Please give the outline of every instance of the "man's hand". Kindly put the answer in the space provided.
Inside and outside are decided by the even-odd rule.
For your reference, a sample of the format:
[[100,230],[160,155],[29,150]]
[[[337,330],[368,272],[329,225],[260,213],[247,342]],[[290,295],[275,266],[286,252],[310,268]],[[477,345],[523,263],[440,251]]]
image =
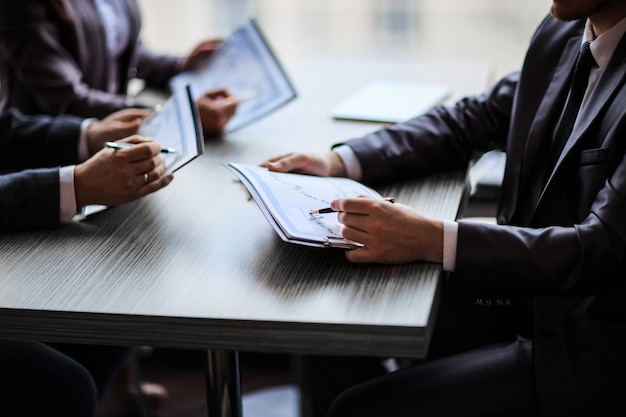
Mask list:
[[212,55],[222,42],[222,39],[213,39],[202,42],[194,48],[187,58],[183,61],[181,69],[183,71],[187,71],[192,70],[198,67],[202,62],[206,60]]
[[161,145],[154,141],[150,141],[137,136],[134,136],[120,141],[133,143],[137,145],[128,148],[118,149],[101,148],[93,157],[83,163],[76,166],[74,173],[74,177],[76,201],[78,209],[91,204],[100,204],[108,206],[116,206],[139,198],[162,188],[169,184],[173,178],[172,174],[165,174],[165,165],[160,156]]
[[398,264],[418,261],[443,262],[443,222],[428,219],[420,215],[411,208],[400,204],[393,204],[381,199],[361,197],[334,200],[330,205],[334,210],[339,212],[338,219],[345,226],[342,232],[343,237],[363,244],[364,248],[346,251],[346,256],[350,261],[358,263],[371,263]]
[[283,172],[292,172],[312,175],[323,176],[346,177],[347,173],[343,162],[337,153],[331,151],[323,153],[290,153],[277,156],[269,159],[260,164],[272,171]]
[[239,102],[237,98],[233,96],[225,89],[215,89],[207,92],[202,96],[197,99],[197,104],[202,125],[205,135],[209,135],[221,133],[227,123],[235,113]]
[[137,133],[144,119],[150,114],[151,110],[143,109],[130,108],[118,111],[108,116],[102,120],[91,123],[87,129],[86,134],[87,145],[90,156],[101,150],[106,141],[114,141],[131,136]]

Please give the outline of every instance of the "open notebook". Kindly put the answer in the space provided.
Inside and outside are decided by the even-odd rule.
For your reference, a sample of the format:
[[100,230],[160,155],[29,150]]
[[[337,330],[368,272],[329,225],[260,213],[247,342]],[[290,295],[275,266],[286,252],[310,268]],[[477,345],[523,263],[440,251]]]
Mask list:
[[353,197],[361,195],[382,198],[378,192],[356,181],[347,178],[329,177],[320,177],[300,174],[272,172],[263,167],[232,163],[227,165],[247,188],[263,214],[279,236],[285,241],[310,246],[352,249],[363,246],[358,243],[344,239],[341,235],[342,225],[338,221],[336,212],[321,214],[312,214],[309,212],[330,206],[331,201],[338,198]]

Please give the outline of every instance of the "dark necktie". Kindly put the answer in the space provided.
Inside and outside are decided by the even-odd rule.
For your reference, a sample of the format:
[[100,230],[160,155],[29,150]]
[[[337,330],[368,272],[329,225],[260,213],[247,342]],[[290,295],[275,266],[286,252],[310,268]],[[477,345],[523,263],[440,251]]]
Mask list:
[[545,179],[547,180],[559,156],[573,129],[580,107],[588,85],[590,70],[596,63],[591,53],[589,41],[582,44],[575,64],[573,77],[567,102],[563,115],[550,149],[546,166]]

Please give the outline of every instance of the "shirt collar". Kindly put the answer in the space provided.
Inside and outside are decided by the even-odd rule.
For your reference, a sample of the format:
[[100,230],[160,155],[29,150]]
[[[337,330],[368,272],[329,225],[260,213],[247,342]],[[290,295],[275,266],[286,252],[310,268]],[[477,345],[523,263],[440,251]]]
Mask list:
[[596,38],[589,20],[587,20],[583,37],[583,42],[589,41],[592,54],[599,68],[603,69],[606,67],[618,44],[626,32],[626,17],[598,37]]

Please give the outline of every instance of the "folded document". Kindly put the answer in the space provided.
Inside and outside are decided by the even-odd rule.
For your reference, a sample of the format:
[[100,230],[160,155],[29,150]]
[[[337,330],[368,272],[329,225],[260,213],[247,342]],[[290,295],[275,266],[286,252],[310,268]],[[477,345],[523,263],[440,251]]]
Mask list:
[[356,181],[347,178],[329,177],[320,177],[302,174],[273,172],[262,167],[230,163],[229,167],[247,188],[265,217],[283,241],[311,246],[352,249],[362,247],[360,243],[347,240],[340,236],[343,226],[338,220],[336,212],[321,214],[311,214],[311,211],[329,207],[332,200],[345,197],[367,196],[382,198],[378,192]]

